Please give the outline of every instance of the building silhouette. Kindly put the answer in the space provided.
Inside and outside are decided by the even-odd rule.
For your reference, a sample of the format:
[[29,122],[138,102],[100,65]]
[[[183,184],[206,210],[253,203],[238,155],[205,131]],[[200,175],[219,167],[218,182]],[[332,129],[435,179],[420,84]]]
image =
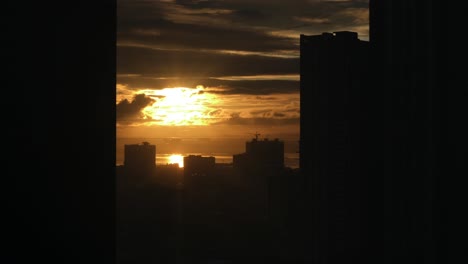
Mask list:
[[256,170],[265,171],[280,170],[284,169],[284,142],[278,139],[270,140],[267,138],[262,139],[264,140],[259,140],[257,135],[257,137],[245,143],[245,152],[240,154],[233,155],[233,167],[237,169],[244,170]]
[[[370,35],[372,66],[372,87],[379,87],[370,95],[379,99],[373,106],[375,117],[374,125],[380,129],[373,141],[381,146],[376,152],[381,160],[373,160],[381,169],[372,183],[378,191],[373,194],[376,211],[375,219],[381,219],[373,230],[385,230],[381,239],[383,247],[378,250],[385,258],[386,263],[394,263],[403,258],[407,261],[415,263],[435,263],[439,257],[436,249],[439,232],[436,227],[438,220],[438,205],[437,194],[440,190],[439,177],[449,175],[454,164],[443,164],[440,154],[450,159],[454,153],[443,147],[442,141],[451,140],[443,134],[447,128],[442,121],[450,106],[444,105],[451,94],[456,94],[457,78],[465,78],[459,67],[449,63],[454,57],[464,62],[463,51],[466,56],[466,46],[462,48],[456,47],[462,43],[458,35],[448,33],[456,24],[443,28],[440,15],[442,8],[440,1],[409,1],[370,0]],[[456,146],[459,142],[455,133],[449,138],[457,138]],[[443,41],[437,42],[438,37],[442,37]],[[455,36],[447,40],[446,36]],[[451,116],[458,115],[452,111]],[[441,263],[445,263],[449,260],[445,259]]]
[[367,120],[362,104],[369,86],[369,42],[360,40],[355,32],[342,31],[311,36],[300,35],[300,92],[301,108],[300,141],[300,168],[304,183],[304,207],[297,217],[304,221],[298,225],[305,229],[303,241],[305,255],[313,259],[315,263],[340,263],[357,261],[367,248],[366,228],[365,183],[367,173],[363,168],[368,165],[361,160],[366,138],[362,131]]
[[361,94],[367,86],[369,77],[368,66],[369,42],[360,40],[356,32],[344,31],[311,36],[300,35],[300,96],[301,100],[300,163],[301,170],[310,171],[316,164],[311,164],[310,157],[314,156],[316,162],[320,162],[319,157],[323,157],[319,151],[325,151],[329,154],[336,153],[335,149],[342,152],[346,150],[345,144],[346,136],[350,128],[359,117],[356,110]]
[[[115,203],[116,207],[115,220],[115,243],[117,263],[155,263],[159,262],[170,263],[174,261],[178,241],[173,239],[177,234],[178,221],[176,217],[176,205],[178,191],[177,187],[181,177],[175,167],[163,166],[156,175],[156,146],[146,142],[139,144],[129,144],[124,146],[124,161],[123,170],[116,176]],[[155,254],[154,247],[160,250]]]
[[190,155],[184,157],[184,177],[185,177],[207,176],[212,175],[212,174],[215,167],[215,157],[209,156],[211,157],[204,157],[200,155]]
[[[458,116],[456,102],[445,108],[445,102],[461,100],[447,93],[466,80],[460,68],[454,65],[453,61],[466,61],[466,48],[461,47],[463,41],[436,41],[440,36],[455,36],[447,33],[450,29],[440,15],[445,11],[440,1],[388,0],[369,0],[370,38],[368,43],[357,40],[356,34],[351,32],[308,36],[301,35],[301,122],[300,167],[304,185],[304,212],[298,214],[313,223],[309,228],[306,223],[299,224],[308,232],[301,242],[314,246],[304,246],[304,257],[311,251],[314,263],[397,263],[403,259],[413,263],[446,263],[440,244],[443,231],[439,229],[441,206],[440,201],[441,177],[456,171],[459,152],[455,152],[442,143],[447,140],[456,146],[464,137],[456,129],[451,140],[443,122],[448,115]],[[438,153],[444,153],[453,162],[445,162]],[[446,75],[443,68],[451,69]],[[450,127],[458,127],[454,121]]]
[[147,142],[143,142],[142,144],[128,144],[124,146],[124,168],[127,173],[143,175],[148,175],[154,173],[156,166],[156,146],[151,144]]

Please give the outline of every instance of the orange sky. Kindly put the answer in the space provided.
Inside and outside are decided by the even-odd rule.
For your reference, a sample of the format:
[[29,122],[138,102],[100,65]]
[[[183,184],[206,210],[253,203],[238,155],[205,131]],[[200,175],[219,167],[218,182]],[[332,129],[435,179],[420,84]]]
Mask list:
[[[298,138],[299,126],[299,97],[297,93],[287,94],[253,95],[227,94],[217,93],[223,90],[219,88],[207,88],[200,86],[194,88],[180,87],[165,88],[157,90],[151,89],[144,89],[136,91],[127,91],[122,85],[117,88],[123,92],[119,94],[118,102],[128,102],[127,112],[119,111],[118,116],[117,133],[118,137],[180,137],[184,138],[205,137],[223,138],[230,137],[240,137],[257,132],[268,134],[272,137],[279,137]],[[139,99],[135,99],[135,94],[139,94],[141,99],[145,103],[135,110],[130,106],[136,106]]]
[[167,0],[163,1],[118,0],[117,10],[117,138],[228,138],[233,137],[250,139],[256,131],[267,137],[294,140],[299,140],[299,34],[318,34],[340,30],[356,31],[362,39],[368,38],[368,0],[328,1],[302,0],[281,1],[239,0],[212,1],[208,0],[196,1]]

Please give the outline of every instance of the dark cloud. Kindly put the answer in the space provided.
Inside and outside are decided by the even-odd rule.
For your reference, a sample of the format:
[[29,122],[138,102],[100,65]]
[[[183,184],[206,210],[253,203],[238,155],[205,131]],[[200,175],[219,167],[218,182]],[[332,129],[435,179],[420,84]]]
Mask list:
[[233,116],[230,118],[214,124],[217,125],[244,125],[253,126],[251,125],[258,126],[273,126],[294,125],[299,125],[301,119],[297,118],[264,118],[260,117],[250,118],[244,118],[237,115],[238,116]]
[[175,0],[174,2],[179,5],[189,8],[196,9],[215,8],[219,8],[223,6],[223,5],[222,1],[216,0]]
[[273,116],[276,117],[285,117],[286,115],[282,113],[278,112],[274,112]]
[[262,109],[264,110],[259,110],[251,111],[250,113],[254,116],[258,116],[258,115],[262,116],[266,116],[270,114],[271,112],[272,114],[272,110],[270,109]]
[[[257,81],[234,81],[228,83],[226,80],[226,84],[221,86],[227,89],[220,91],[215,91],[215,93],[222,94],[240,94],[261,95],[265,95],[283,93],[299,93],[299,81],[294,81],[266,80],[259,80]],[[262,98],[263,100],[267,100],[266,98]]]
[[[222,0],[177,0],[173,1],[153,0],[117,0],[117,73],[122,74],[138,74],[142,76],[118,76],[118,83],[127,84],[129,88],[159,88],[180,86],[193,87],[198,85],[227,88],[217,93],[232,94],[236,93],[266,95],[273,93],[299,93],[299,81],[260,80],[256,81],[234,81],[214,79],[209,77],[257,75],[292,74],[299,74],[299,35],[346,30],[360,30],[360,34],[367,34],[368,14],[368,0]],[[293,58],[267,57],[281,52],[288,52]],[[254,53],[269,53],[264,56],[252,55]],[[224,51],[238,51],[227,55]]]
[[[165,25],[156,29],[153,25],[141,26],[137,29],[131,28],[122,28],[118,34],[119,43],[128,43],[152,46],[168,49],[193,49],[216,50],[251,51],[263,51],[261,52],[280,50],[290,50],[295,48],[295,40],[289,38],[271,35],[265,32],[243,29],[220,27],[215,24],[211,25],[175,24],[177,23],[154,21]],[[154,32],[158,34],[145,34],[145,32]]]
[[208,113],[210,116],[214,117],[221,116],[219,115],[223,112],[222,111],[221,109],[218,109],[211,111]]
[[[294,46],[291,39],[277,36],[273,36],[262,30],[256,30],[251,25],[239,26],[237,22],[235,27],[232,21],[238,21],[249,16],[259,15],[261,11],[241,8],[232,10],[209,1],[178,1],[178,5],[161,2],[147,2],[135,1],[135,3],[124,1],[118,4],[118,15],[117,30],[119,43],[137,43],[141,45],[150,45],[159,47],[226,50],[262,51],[290,49]],[[156,30],[159,35],[142,33]],[[212,8],[202,12],[194,10],[208,7]]]
[[[265,95],[281,93],[298,93],[300,85],[299,81],[281,80],[266,80],[244,81],[237,81],[221,80],[206,78],[185,78],[163,79],[159,79],[152,77],[118,77],[118,83],[127,85],[128,89],[158,89],[174,87],[187,87],[192,88],[201,85],[207,87],[206,92],[221,94],[240,94],[261,95]],[[261,97],[257,100],[269,100],[274,99],[267,97]],[[225,88],[222,90],[214,90],[209,88],[211,87],[220,88]]]
[[[263,109],[265,110],[261,110],[251,111],[250,113],[251,115],[257,118],[261,117],[262,118],[285,118],[286,116],[287,115],[281,112],[276,112],[272,109]],[[286,110],[285,112],[287,112]]]
[[116,113],[118,122],[119,121],[129,119],[138,118],[141,114],[141,110],[145,108],[147,106],[155,102],[155,100],[149,97],[148,97],[144,94],[137,94],[137,96],[136,94],[131,102],[130,102],[126,99],[125,99],[121,101],[117,104]]
[[252,55],[217,54],[204,52],[188,51],[168,51],[126,47],[120,47],[117,52],[117,71],[122,74],[128,73],[149,74],[164,77],[211,77],[233,75],[281,74],[299,74],[299,58],[281,58]]
[[254,99],[261,100],[278,100],[276,99],[278,98],[274,97],[269,96],[271,97],[262,96],[258,96]]
[[[368,1],[317,1],[303,0],[281,1],[239,1],[235,0],[217,1],[190,1],[180,0],[173,3],[162,1],[127,1],[119,0],[118,5],[118,43],[137,43],[143,45],[151,45],[160,47],[226,50],[259,51],[290,50],[296,49],[293,38],[270,35],[271,31],[301,27],[308,31],[312,30],[318,34],[322,31],[339,30],[365,24],[366,21],[356,19],[353,13],[360,17],[358,9],[367,9]],[[326,25],[318,25],[306,21],[327,21]],[[143,34],[154,30],[159,34]],[[300,22],[296,19],[301,18],[305,20]],[[300,35],[298,31],[296,39]]]
[[[342,11],[347,9],[368,8],[368,0],[338,1],[308,0],[291,0],[287,1],[281,0],[258,1],[238,0],[227,0],[222,2],[224,7],[236,10],[241,10],[245,9],[258,10],[264,15],[264,19],[255,21],[256,25],[272,28],[281,29],[299,28],[308,31],[320,32],[321,31],[333,31],[342,28],[348,28],[356,25],[355,21],[342,19]],[[317,28],[308,24],[302,24],[297,22],[293,17],[329,18],[329,24],[327,27]],[[252,20],[247,20],[246,23],[252,23]]]
[[268,18],[270,17],[259,9],[247,8],[242,8],[244,9],[239,9],[234,11],[231,15],[231,19],[235,20],[237,19],[241,19],[250,21],[261,20]]
[[281,111],[284,113],[292,112],[294,113],[298,113],[299,115],[300,111],[299,108],[293,108],[289,109],[285,109]]

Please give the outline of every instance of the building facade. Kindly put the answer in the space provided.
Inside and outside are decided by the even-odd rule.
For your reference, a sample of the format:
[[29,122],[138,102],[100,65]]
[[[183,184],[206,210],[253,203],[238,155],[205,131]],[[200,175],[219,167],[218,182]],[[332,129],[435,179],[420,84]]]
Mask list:
[[203,176],[211,176],[214,170],[215,166],[215,157],[209,156],[211,157],[204,157],[200,155],[190,155],[184,157],[184,176],[186,177]]
[[300,168],[304,187],[303,191],[304,209],[295,217],[304,219],[300,225],[304,231],[304,245],[312,245],[312,247],[305,246],[304,251],[309,253],[316,263],[343,263],[364,252],[368,245],[365,226],[367,215],[365,182],[368,175],[364,169],[366,165],[366,128],[369,124],[365,105],[369,88],[369,42],[360,40],[356,32],[341,31],[310,36],[300,35],[300,98],[301,102],[300,129]]
[[125,171],[130,173],[137,174],[145,174],[154,173],[156,166],[156,146],[151,144],[147,142],[143,142],[142,144],[129,144],[124,146],[124,165]]
[[257,137],[250,141],[246,142],[245,147],[246,153],[237,154],[233,155],[233,167],[237,169],[246,170],[261,170],[265,171],[280,170],[284,169],[284,142],[278,139],[270,140],[266,138],[260,141]]

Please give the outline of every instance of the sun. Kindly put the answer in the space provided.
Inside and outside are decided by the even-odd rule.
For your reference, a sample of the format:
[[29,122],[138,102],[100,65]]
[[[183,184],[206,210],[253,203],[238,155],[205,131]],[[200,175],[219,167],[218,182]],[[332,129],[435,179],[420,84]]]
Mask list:
[[155,99],[155,103],[153,105],[146,107],[143,111],[144,115],[150,117],[161,125],[177,126],[190,125],[208,125],[212,119],[210,113],[214,112],[212,107],[217,101],[216,95],[204,92],[204,86],[198,86],[195,88],[177,87],[171,88],[166,88],[159,90],[147,91],[147,95]]
[[184,167],[183,156],[179,154],[174,154],[168,157],[168,163],[171,164],[178,164],[180,168]]

